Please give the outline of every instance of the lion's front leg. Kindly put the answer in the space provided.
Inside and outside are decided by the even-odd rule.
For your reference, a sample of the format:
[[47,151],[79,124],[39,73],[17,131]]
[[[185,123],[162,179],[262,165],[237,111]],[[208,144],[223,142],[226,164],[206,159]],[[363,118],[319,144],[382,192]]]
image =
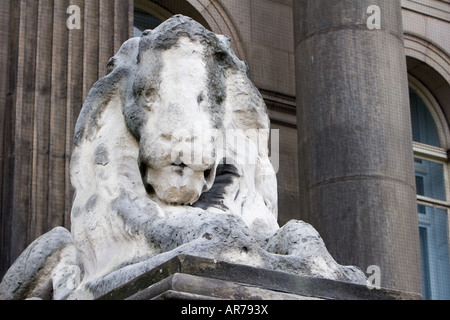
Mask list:
[[268,252],[282,256],[304,274],[337,280],[365,284],[366,278],[364,274],[360,269],[355,267],[343,266],[336,262],[328,251],[324,242],[318,232],[309,224],[305,222],[297,220],[291,220],[284,226],[277,231],[266,243],[265,248]]
[[170,252],[174,255],[183,254],[187,254],[217,259],[230,262],[253,265],[262,261],[260,255],[262,250],[257,241],[253,238],[249,229],[245,224],[240,216],[232,214],[222,213],[207,211],[197,208],[189,208],[184,212],[175,214],[167,218],[160,220],[154,224],[149,232],[153,241],[160,247],[162,252]]
[[65,300],[80,284],[82,280],[82,270],[80,266],[75,246],[71,245],[64,248],[60,255],[60,261],[53,270],[52,274],[53,292],[53,300]]
[[[37,239],[21,254],[8,271],[0,284],[0,300],[22,300],[32,298],[49,299],[62,299],[66,297],[69,291],[73,290],[79,283],[79,278],[81,271],[70,232],[62,227],[58,227],[43,235]],[[71,276],[61,271],[72,269],[78,271]]]

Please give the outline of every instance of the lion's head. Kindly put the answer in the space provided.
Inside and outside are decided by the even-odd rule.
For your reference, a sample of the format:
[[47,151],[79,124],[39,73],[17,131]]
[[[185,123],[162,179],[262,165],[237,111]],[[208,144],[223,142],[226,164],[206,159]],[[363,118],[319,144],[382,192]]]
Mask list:
[[[125,99],[124,112],[126,125],[133,136],[139,143],[139,166],[147,191],[165,203],[177,205],[194,204],[202,194],[210,190],[216,177],[217,168],[222,162],[234,163],[236,159],[236,150],[230,151],[226,144],[226,136],[234,130],[261,130],[258,135],[253,134],[235,139],[248,139],[256,145],[258,157],[263,158],[267,156],[267,134],[269,126],[264,103],[258,91],[247,77],[248,69],[247,64],[238,59],[231,48],[229,37],[214,34],[190,18],[178,15],[153,30],[147,30],[141,38],[128,41],[108,65],[110,74],[115,71],[119,74],[122,68],[126,68],[130,71]],[[252,153],[248,146],[244,153]]]
[[85,238],[90,240],[77,242],[90,257],[85,263],[100,260],[98,246],[111,247],[126,246],[116,238],[119,229],[123,238],[129,239],[130,216],[136,213],[124,214],[132,204],[125,205],[116,199],[127,199],[129,203],[141,198],[140,215],[147,204],[160,216],[166,216],[177,210],[192,206],[206,210],[216,210],[241,216],[247,225],[262,235],[277,230],[277,194],[276,177],[268,156],[269,121],[263,99],[249,78],[247,64],[239,60],[232,51],[229,37],[214,34],[190,18],[178,15],[168,20],[155,29],[145,31],[142,37],[129,39],[109,62],[107,75],[94,85],[85,102],[75,130],[75,147],[71,164],[71,180],[76,192],[72,213],[72,231],[75,240]]
[[[217,135],[224,127],[225,106],[223,105],[226,98],[224,67],[220,66],[220,62],[215,51],[220,48],[217,37],[203,29],[203,34],[196,33],[194,38],[186,36],[186,28],[192,28],[192,24],[179,24],[169,31],[173,33],[169,44],[163,37],[169,30],[157,30],[145,34],[140,41],[137,63],[138,67],[128,99],[125,106],[125,117],[128,128],[139,142],[139,160],[144,183],[150,193],[154,192],[158,199],[167,203],[182,205],[195,203],[202,193],[209,190],[214,182],[217,163]],[[170,24],[163,27],[174,27]]]

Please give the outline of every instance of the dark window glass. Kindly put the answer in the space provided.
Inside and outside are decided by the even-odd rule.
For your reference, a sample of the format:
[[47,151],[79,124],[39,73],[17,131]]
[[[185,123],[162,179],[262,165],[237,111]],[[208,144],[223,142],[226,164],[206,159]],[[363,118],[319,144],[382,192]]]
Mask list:
[[437,128],[433,118],[430,112],[425,104],[418,94],[414,90],[410,88],[410,101],[411,115],[413,134],[413,141],[430,145],[437,147],[441,147]]
[[134,36],[141,36],[143,31],[147,30],[148,29],[155,29],[158,25],[162,23],[162,21],[147,12],[137,8],[134,8]]

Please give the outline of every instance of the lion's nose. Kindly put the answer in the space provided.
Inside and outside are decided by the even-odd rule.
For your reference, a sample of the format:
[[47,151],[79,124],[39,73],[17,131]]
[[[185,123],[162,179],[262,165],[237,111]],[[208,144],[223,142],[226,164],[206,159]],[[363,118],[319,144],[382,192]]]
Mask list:
[[173,161],[172,166],[177,166],[183,168],[187,167],[186,166],[186,164],[181,160],[180,156],[181,155],[177,156],[175,160]]

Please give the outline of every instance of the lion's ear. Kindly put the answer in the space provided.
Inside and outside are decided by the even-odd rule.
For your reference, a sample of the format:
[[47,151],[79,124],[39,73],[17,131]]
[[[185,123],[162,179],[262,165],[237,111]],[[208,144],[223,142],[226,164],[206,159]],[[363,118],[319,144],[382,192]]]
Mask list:
[[116,60],[113,56],[108,62],[106,68],[106,75],[108,75],[115,69],[116,65],[115,62]]
[[71,164],[71,175],[72,183],[78,195],[82,198],[81,193],[92,195],[98,193],[98,190],[109,190],[116,189],[118,190],[126,185],[127,189],[132,190],[136,189],[138,193],[144,194],[144,190],[139,170],[137,161],[139,149],[138,144],[127,128],[123,113],[124,102],[119,95],[115,95],[103,106],[101,111],[97,116],[95,121],[87,124],[91,127],[86,128],[87,135],[80,139],[74,149]]
[[107,66],[107,75],[96,82],[91,89],[84,103],[76,124],[74,138],[75,146],[81,141],[83,137],[92,135],[94,129],[98,126],[95,122],[111,100],[116,96],[121,94],[124,95],[123,89],[127,80],[135,71],[137,64],[137,57],[139,49],[140,38],[132,38],[123,44],[115,56],[110,59]]
[[111,72],[118,68],[133,68],[133,65],[137,65],[137,60],[139,49],[141,38],[139,37],[135,37],[126,41],[121,47],[118,51],[116,55],[109,60],[107,69],[109,65]]
[[249,129],[258,130],[263,129],[268,130],[270,127],[270,122],[266,110],[266,106],[262,97],[257,89],[247,76],[244,70],[231,70],[226,77],[227,97],[226,102],[227,117],[226,122],[233,125],[234,127],[245,131]]
[[[141,182],[137,161],[138,147],[137,143],[127,128],[124,117],[125,95],[124,89],[136,67],[136,60],[139,44],[139,38],[133,38],[126,42],[119,51],[110,61],[111,72],[94,84],[86,99],[76,124],[74,140],[75,145],[70,166],[72,184],[76,190],[77,196],[81,193],[93,195],[103,184],[108,191],[113,186],[119,187],[115,179],[137,185]],[[129,179],[118,179],[119,175],[129,176]]]

